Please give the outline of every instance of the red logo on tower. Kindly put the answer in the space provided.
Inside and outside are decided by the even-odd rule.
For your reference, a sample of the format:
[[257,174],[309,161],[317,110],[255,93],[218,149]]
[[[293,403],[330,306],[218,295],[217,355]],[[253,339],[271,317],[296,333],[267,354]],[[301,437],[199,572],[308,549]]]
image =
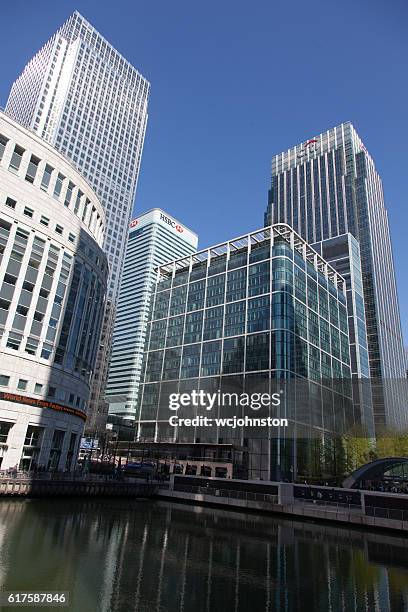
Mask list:
[[183,227],[174,220],[168,217],[163,213],[160,213],[160,220],[164,222],[171,227],[181,234],[184,230]]
[[297,155],[299,157],[297,158],[302,158],[306,155],[308,151],[313,152],[311,151],[315,151],[318,149],[319,143],[317,139],[314,138],[307,141],[303,144],[302,143],[301,148]]
[[137,219],[133,219],[130,223],[130,228],[132,228],[136,226],[138,224],[138,220]]

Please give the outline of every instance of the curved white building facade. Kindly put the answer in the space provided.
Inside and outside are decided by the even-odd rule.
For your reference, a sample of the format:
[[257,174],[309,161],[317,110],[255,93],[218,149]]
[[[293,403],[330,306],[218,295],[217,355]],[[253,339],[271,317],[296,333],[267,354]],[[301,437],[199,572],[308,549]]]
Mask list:
[[4,114],[0,112],[0,469],[17,468],[27,470],[38,468],[69,470],[74,465],[86,417],[90,380],[93,373],[105,300],[108,271],[107,259],[102,250],[105,226],[105,213],[95,193],[73,165],[51,146]]

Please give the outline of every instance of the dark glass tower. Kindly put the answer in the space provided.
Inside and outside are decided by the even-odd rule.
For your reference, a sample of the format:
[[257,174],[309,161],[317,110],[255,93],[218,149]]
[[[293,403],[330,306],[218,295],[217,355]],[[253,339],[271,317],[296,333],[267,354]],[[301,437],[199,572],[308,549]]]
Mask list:
[[272,160],[272,176],[267,210],[265,214],[265,225],[281,222],[288,223],[310,243],[316,243],[350,232],[360,243],[361,263],[370,373],[372,381],[383,381],[383,387],[374,386],[373,398],[375,426],[404,427],[408,424],[406,400],[401,382],[405,375],[404,354],[388,217],[384,202],[382,183],[373,161],[351,123],[347,122],[288,150],[274,156]]

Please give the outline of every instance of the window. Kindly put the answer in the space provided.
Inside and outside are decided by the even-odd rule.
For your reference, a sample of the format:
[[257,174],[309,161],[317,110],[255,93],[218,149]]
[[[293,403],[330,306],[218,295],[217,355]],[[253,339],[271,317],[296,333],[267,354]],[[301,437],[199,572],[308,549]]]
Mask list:
[[37,350],[39,342],[36,339],[29,337],[26,343],[25,352],[31,355],[36,355]]
[[34,210],[30,208],[27,206],[25,206],[23,213],[26,216],[30,218],[33,218]]
[[246,290],[247,272],[246,268],[242,268],[237,270],[234,270],[228,273],[227,284],[226,301],[229,302],[245,298],[246,296]]
[[26,390],[27,388],[28,381],[24,379],[19,379],[17,386],[17,389],[20,390]]
[[225,318],[225,322],[224,335],[227,336],[242,335],[245,331],[245,317],[246,305],[245,301],[241,301],[226,305]]
[[182,285],[184,286],[173,288],[172,292],[169,312],[169,316],[181,314],[185,311],[185,307],[187,291],[187,285]]
[[188,378],[195,377],[199,375],[200,354],[200,344],[192,344],[184,347],[183,351],[183,355],[181,365],[181,378]]
[[17,173],[20,167],[23,155],[25,150],[21,147],[19,145],[15,145],[15,146],[10,163],[9,168],[12,172]]
[[222,334],[223,319],[224,311],[224,306],[219,306],[211,309],[207,309],[205,313],[205,318],[203,339],[208,340],[220,338]]
[[61,235],[63,234],[63,227],[61,225],[57,224],[56,225],[55,229],[56,233],[57,233]]
[[269,336],[268,332],[263,334],[258,334],[247,336],[246,341],[246,370],[250,371],[265,370],[269,369]]
[[6,387],[9,385],[10,377],[5,375],[0,374],[0,386],[2,386]]
[[79,190],[78,190],[76,199],[74,209],[74,213],[77,214],[80,207],[80,202],[83,195],[83,193]]
[[37,172],[40,159],[33,155],[31,155],[30,161],[28,165],[27,172],[25,178],[25,180],[31,183],[33,183]]
[[0,299],[0,309],[7,310],[9,310],[10,302],[10,301],[2,299]]
[[9,336],[6,345],[7,348],[10,348],[14,350],[19,350],[22,339],[22,335],[14,332],[9,332]]
[[205,285],[205,279],[200,281],[196,282],[190,284],[189,289],[187,305],[187,311],[197,310],[204,307]]
[[49,220],[50,222],[49,218],[45,217],[46,216],[41,216],[40,221],[40,223],[44,225],[44,226],[48,226],[49,224]]
[[[203,318],[203,311],[197,311],[187,314],[186,317],[184,335],[184,344],[187,344],[201,341],[202,328]],[[153,326],[152,328],[152,337],[153,335]]]
[[52,167],[48,164],[46,164],[43,175],[41,183],[41,187],[45,192],[48,189],[52,173],[54,169],[53,167]]
[[[40,447],[41,445],[41,436],[43,429],[39,427],[33,426],[28,426],[25,438],[24,444],[25,446]],[[43,385],[38,385],[41,387]]]
[[28,312],[28,308],[22,305],[18,305],[16,309],[16,312],[21,315],[23,316],[27,316]]
[[48,360],[49,359],[52,352],[52,345],[44,343],[41,353],[41,358]]
[[34,392],[36,394],[42,394],[43,386],[43,385],[39,383],[35,383]]
[[8,141],[8,139],[2,135],[0,135],[0,162],[2,158]]
[[270,265],[269,260],[265,262],[251,265],[249,268],[248,285],[248,290],[249,296],[253,296],[258,295],[264,293],[268,293],[270,290]]
[[75,235],[71,233],[69,233],[68,238],[68,239],[71,243],[75,243]]
[[17,203],[16,200],[13,199],[9,197],[7,197],[5,204],[7,206],[14,210],[16,206]]
[[181,347],[174,347],[166,350],[163,365],[163,371],[162,378],[165,380],[177,379],[179,377],[179,373],[181,358]]
[[39,321],[41,322],[44,318],[44,314],[38,311],[35,311],[33,316],[34,320]]
[[270,304],[269,306],[270,298],[268,295],[248,300],[248,309],[247,332],[251,333],[252,332],[261,331],[269,328],[270,324],[269,318],[270,316]]
[[58,173],[57,178],[54,189],[53,197],[57,199],[59,199],[61,192],[63,184],[63,182],[65,178],[61,173]]
[[222,275],[215,276],[208,279],[207,285],[206,306],[214,306],[222,303],[224,299],[225,274],[220,274]]
[[234,338],[225,339],[224,343],[223,358],[223,372],[226,373],[241,372],[244,368],[244,349],[245,341],[244,337],[240,337]]
[[4,277],[4,282],[6,283],[14,286],[16,284],[17,278],[16,276],[6,273]]
[[34,284],[28,281],[24,281],[23,285],[23,289],[31,293],[32,293],[34,288]]
[[49,398],[55,398],[56,394],[56,388],[52,386],[50,386],[48,390],[48,394],[47,394]]
[[2,421],[4,422],[0,422],[0,442],[1,444],[5,444],[7,443],[8,435],[10,430],[13,426],[13,423],[10,423]]
[[207,342],[203,343],[202,348],[202,358],[200,372],[201,376],[209,376],[216,375],[220,373],[221,356],[221,343],[219,340],[214,342]]
[[69,182],[64,203],[65,206],[68,207],[71,201],[72,195],[73,190],[75,186],[70,180]]

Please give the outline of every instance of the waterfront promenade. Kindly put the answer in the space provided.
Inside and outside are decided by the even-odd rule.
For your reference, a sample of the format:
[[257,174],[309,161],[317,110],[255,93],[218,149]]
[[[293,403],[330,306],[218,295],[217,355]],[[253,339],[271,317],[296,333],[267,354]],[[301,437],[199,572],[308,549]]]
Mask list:
[[57,497],[61,496],[96,497],[116,497],[151,498],[157,491],[157,484],[134,478],[117,478],[103,475],[91,474],[65,473],[61,474],[44,472],[32,473],[16,472],[12,474],[0,474],[0,497]]
[[157,498],[197,505],[211,506],[246,512],[250,511],[265,514],[285,515],[291,518],[332,522],[360,527],[395,530],[408,534],[408,496],[381,492],[301,484],[173,475],[167,481],[110,475],[86,474],[76,472],[60,474],[56,473],[32,473],[16,472],[12,474],[0,473],[0,497],[90,497]]
[[189,477],[177,475],[171,477],[169,487],[164,489],[159,487],[157,494],[159,498],[194,504],[199,504],[246,511],[285,515],[296,518],[321,520],[346,524],[361,527],[397,530],[408,534],[408,495],[402,495],[361,490],[274,482],[228,480],[212,478]]

